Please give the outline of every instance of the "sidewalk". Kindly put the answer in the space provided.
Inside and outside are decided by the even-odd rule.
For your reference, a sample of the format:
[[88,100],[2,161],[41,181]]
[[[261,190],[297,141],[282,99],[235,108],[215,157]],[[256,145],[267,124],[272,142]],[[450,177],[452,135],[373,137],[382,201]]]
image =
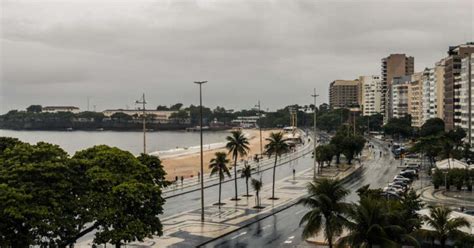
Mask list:
[[439,189],[435,190],[433,186],[428,186],[421,189],[416,192],[421,195],[420,198],[425,202],[431,205],[445,205],[455,207],[464,207],[467,209],[474,209],[474,193],[472,192],[452,190],[450,191],[446,191],[443,189]]
[[[179,181],[171,185],[163,190],[163,197],[170,197],[194,190],[193,187],[198,188],[200,187],[200,183],[198,177],[192,178],[187,178],[183,180],[183,184]],[[299,147],[295,152],[291,153],[284,154],[278,161],[277,166],[282,165],[296,159],[312,152],[313,143],[311,138],[311,142],[308,142],[304,145]],[[274,158],[265,158],[257,162],[251,161],[248,163],[253,169],[252,174],[257,173],[260,171],[268,169],[273,167],[274,163]],[[216,176],[210,177],[209,172],[204,175],[204,183],[205,187],[211,185],[218,184],[218,177]],[[240,176],[240,171],[244,164],[245,163],[239,162],[237,164],[238,176]],[[228,181],[235,180],[233,179],[229,179],[222,182]]]
[[[276,182],[275,195],[279,200],[270,200],[272,188],[271,184],[264,185],[264,187],[260,193],[262,209],[258,209],[254,208],[255,202],[255,197],[241,197],[241,201],[232,201],[228,199],[223,200],[224,205],[220,207],[213,205],[205,206],[205,222],[200,222],[200,209],[197,209],[166,218],[162,220],[164,236],[160,237],[157,236],[152,239],[148,239],[141,243],[135,243],[127,244],[127,246],[154,247],[193,247],[236,230],[248,224],[291,206],[300,198],[306,195],[306,187],[307,183],[311,182],[313,177],[313,168],[297,173],[294,181],[292,176],[286,178]],[[324,170],[322,177],[328,177],[342,179],[348,177],[358,170],[362,166],[358,165],[344,171],[339,171],[333,168]],[[75,245],[77,247],[90,247],[92,240]],[[210,197],[215,197],[217,202],[217,195]]]

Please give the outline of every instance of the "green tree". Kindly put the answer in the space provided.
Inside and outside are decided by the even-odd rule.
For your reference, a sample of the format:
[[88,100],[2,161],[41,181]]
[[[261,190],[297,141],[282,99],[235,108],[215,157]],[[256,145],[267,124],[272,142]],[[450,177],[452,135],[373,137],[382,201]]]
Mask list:
[[30,106],[26,108],[26,111],[30,113],[38,113],[42,112],[42,106],[40,105],[30,105]]
[[251,181],[252,186],[256,193],[256,208],[260,208],[261,207],[260,202],[260,196],[259,194],[262,187],[262,182],[261,180],[253,179]]
[[443,133],[444,133],[445,125],[443,120],[439,118],[430,118],[432,119],[428,119],[422,126],[420,130],[419,135],[422,137],[432,136],[435,135],[439,135]]
[[236,130],[231,132],[231,135],[226,137],[227,142],[226,147],[229,153],[232,157],[234,161],[234,175],[235,191],[235,195],[234,199],[239,200],[238,196],[237,187],[237,161],[239,156],[241,157],[246,156],[250,148],[249,149],[249,144],[248,140],[245,136],[240,130]]
[[168,109],[176,111],[182,110],[181,109],[183,105],[182,103],[177,103],[173,105]]
[[158,105],[156,109],[157,110],[166,111],[171,110],[165,105]]
[[244,196],[248,197],[252,195],[249,195],[248,184],[249,179],[251,178],[252,170],[251,166],[249,164],[245,164],[243,168],[242,169],[241,176],[245,178],[246,182],[246,195]]
[[429,216],[425,216],[424,221],[428,225],[435,229],[433,231],[427,230],[423,230],[422,233],[425,237],[436,239],[439,241],[442,248],[446,247],[446,241],[449,239],[455,239],[463,235],[459,229],[463,227],[470,227],[470,223],[464,218],[460,217],[451,218],[450,216],[452,211],[450,209],[443,206],[444,207],[431,207],[430,210]]
[[222,205],[221,200],[221,184],[226,175],[231,178],[231,175],[227,166],[229,162],[229,161],[226,156],[227,156],[226,153],[222,152],[215,152],[215,157],[211,159],[209,167],[211,170],[211,176],[217,174],[219,178],[219,196],[217,205],[220,207]]
[[122,112],[117,112],[111,115],[111,117],[112,119],[117,120],[122,122],[126,122],[132,120],[133,118],[133,117],[129,115]]
[[300,226],[305,224],[302,235],[304,239],[317,234],[323,229],[325,238],[328,242],[330,248],[333,247],[334,238],[342,234],[343,228],[345,221],[344,214],[349,210],[350,204],[342,202],[349,193],[349,191],[343,187],[341,181],[329,179],[316,179],[307,186],[308,196],[298,201],[298,203],[310,208],[312,209],[304,215],[300,222]]
[[348,234],[340,239],[338,245],[342,247],[346,246],[355,247],[368,247],[370,248],[374,246],[387,247],[399,247],[397,240],[402,239],[407,242],[417,245],[416,241],[412,236],[407,234],[403,227],[390,222],[390,211],[389,210],[390,202],[378,198],[366,197],[361,197],[359,203],[350,209],[347,214],[348,218],[346,225],[349,232]]
[[414,146],[411,149],[412,152],[417,152],[425,154],[428,158],[430,162],[431,168],[434,164],[437,156],[441,153],[442,149],[442,143],[441,145],[442,137],[443,136],[437,135],[432,135],[430,136],[422,137],[418,139]]
[[265,140],[269,142],[265,145],[265,153],[270,156],[274,155],[275,157],[273,169],[272,192],[272,197],[269,199],[277,199],[274,194],[275,188],[275,177],[277,161],[278,157],[279,157],[285,153],[287,153],[290,149],[286,139],[283,137],[283,133],[281,132],[276,133],[272,132],[268,138]]
[[[87,191],[89,203],[88,207],[93,214],[94,218],[93,226],[97,227],[97,232],[94,241],[96,243],[112,243],[119,247],[124,242],[140,241],[153,235],[162,235],[162,225],[158,216],[163,212],[162,206],[165,200],[161,197],[161,187],[155,182],[162,177],[152,173],[150,169],[130,153],[119,149],[101,145],[77,152],[73,158],[85,172],[88,186]],[[142,159],[147,158],[142,155]]]
[[387,124],[383,127],[385,134],[391,135],[393,137],[398,139],[403,137],[408,138],[406,137],[411,137],[413,134],[413,129],[411,126],[411,116],[407,115],[407,116],[400,118],[393,118],[389,120]]
[[157,156],[145,154],[141,153],[137,158],[140,162],[148,168],[153,179],[153,182],[162,188],[170,185],[172,183],[165,179],[167,173],[164,169],[160,159]]

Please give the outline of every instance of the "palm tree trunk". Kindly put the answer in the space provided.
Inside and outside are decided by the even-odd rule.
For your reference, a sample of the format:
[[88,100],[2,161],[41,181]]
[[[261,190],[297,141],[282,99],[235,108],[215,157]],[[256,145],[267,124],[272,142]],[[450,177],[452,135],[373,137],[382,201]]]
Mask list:
[[329,248],[332,248],[333,246],[332,240],[332,236],[330,237],[328,237],[328,242]]
[[239,199],[238,198],[237,185],[237,169],[236,171],[237,163],[237,155],[235,155],[234,158],[234,175],[235,191],[235,200]]
[[275,154],[275,158],[273,170],[273,179],[272,194],[272,199],[276,198],[275,197],[274,193],[275,189],[275,176],[276,170],[277,158],[278,158],[277,154]]
[[259,191],[257,190],[256,192],[257,206],[258,208],[260,206]]
[[219,175],[219,196],[218,205],[220,209],[221,201],[221,185],[222,179]]
[[441,248],[445,248],[446,239],[445,238],[441,238],[440,241]]
[[248,185],[248,181],[249,177],[246,177],[246,195],[249,196]]

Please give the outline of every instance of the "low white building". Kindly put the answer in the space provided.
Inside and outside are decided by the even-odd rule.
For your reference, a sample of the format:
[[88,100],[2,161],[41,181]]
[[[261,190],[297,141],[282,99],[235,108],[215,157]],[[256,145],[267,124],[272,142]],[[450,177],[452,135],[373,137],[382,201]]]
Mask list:
[[77,107],[73,106],[44,106],[46,107],[42,107],[42,112],[54,113],[61,112],[66,112],[79,113],[80,111],[81,110]]
[[[153,118],[152,118],[155,122],[164,123],[168,123],[170,119],[170,116],[177,111],[157,110],[145,110],[147,116],[153,116]],[[110,117],[116,113],[123,113],[137,118],[142,116],[143,114],[143,110],[137,109],[132,110],[124,109],[107,109],[102,112],[106,117]]]
[[233,120],[231,122],[238,125],[242,128],[254,128],[258,127],[258,125],[257,123],[260,117],[258,116],[240,116]]

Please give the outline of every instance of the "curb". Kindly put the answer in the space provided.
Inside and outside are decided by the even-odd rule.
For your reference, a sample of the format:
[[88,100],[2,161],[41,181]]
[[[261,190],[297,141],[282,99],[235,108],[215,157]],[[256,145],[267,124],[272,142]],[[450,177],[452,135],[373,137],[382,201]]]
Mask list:
[[[225,236],[229,235],[249,226],[255,223],[263,220],[267,218],[283,211],[291,207],[295,206],[300,199],[304,197],[305,196],[302,196],[283,206],[279,207],[278,206],[276,210],[274,210],[267,214],[265,214],[261,217],[257,217],[253,220],[233,230],[221,235],[217,237],[212,238],[196,246],[197,247],[202,247]],[[361,174],[362,169],[365,167],[361,166],[360,166],[352,172],[341,180],[342,183],[347,183],[348,181]]]

